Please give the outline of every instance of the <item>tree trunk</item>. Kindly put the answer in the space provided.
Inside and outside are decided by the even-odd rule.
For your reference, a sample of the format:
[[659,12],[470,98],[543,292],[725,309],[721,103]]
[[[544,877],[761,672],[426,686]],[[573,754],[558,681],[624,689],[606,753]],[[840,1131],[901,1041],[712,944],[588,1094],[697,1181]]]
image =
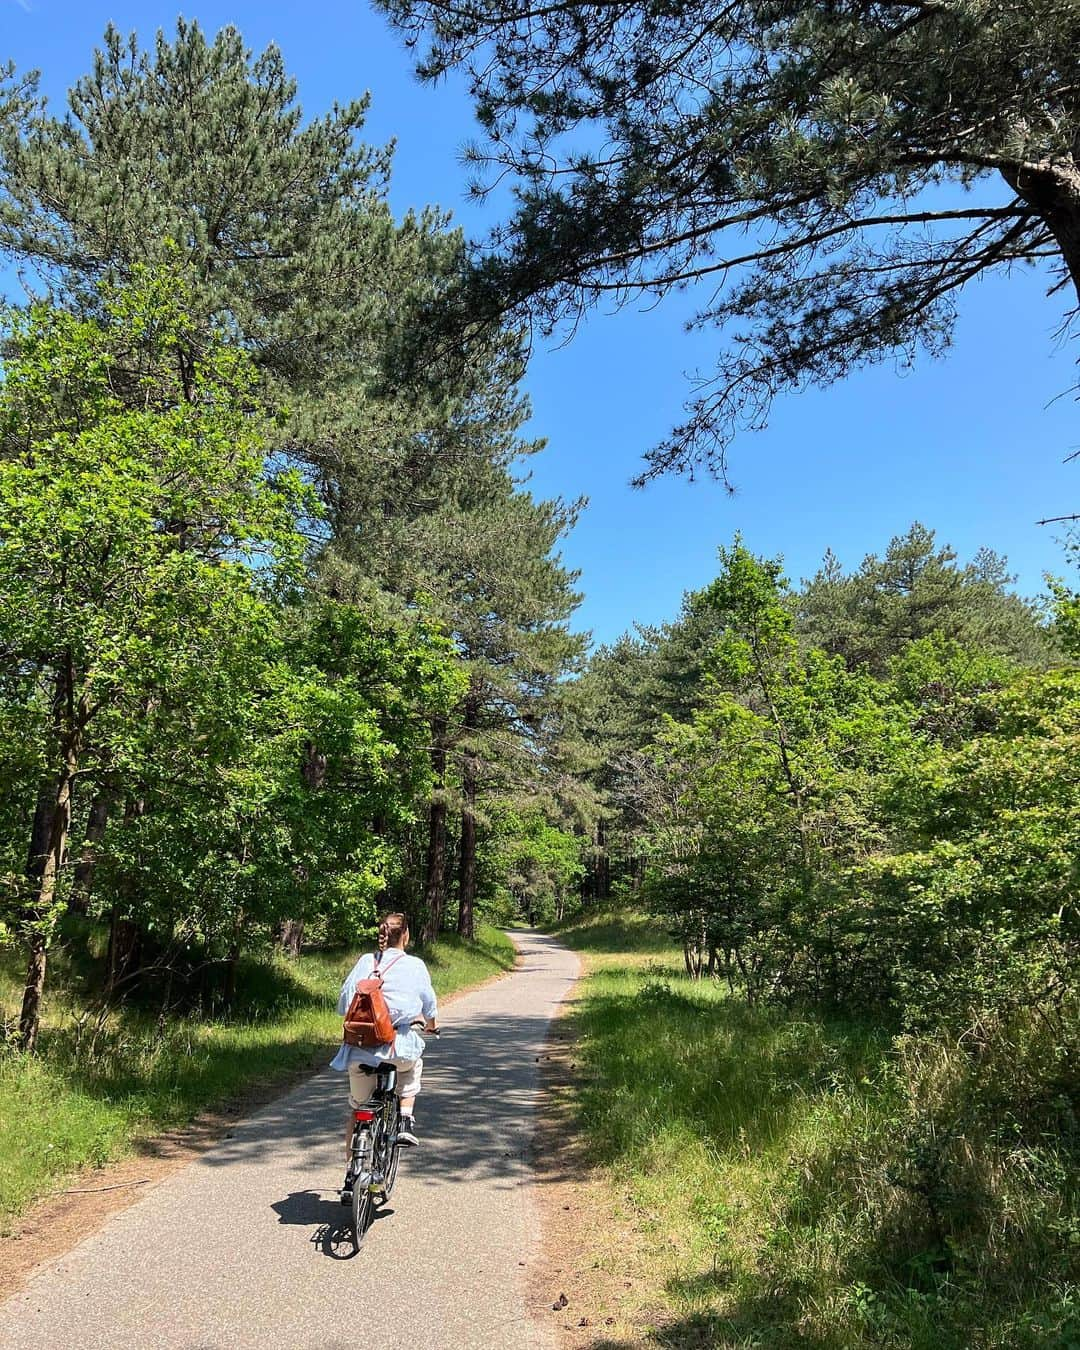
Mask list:
[[43,933],[35,932],[29,942],[29,957],[19,1024],[19,1044],[24,1051],[30,1054],[35,1052],[40,1023],[40,1008],[45,982],[47,958],[47,942]]
[[1040,214],[1053,235],[1059,248],[1075,292],[1080,298],[1080,169],[1059,164],[1040,168],[1015,165],[1002,168],[1000,172],[1012,190]]
[[44,874],[46,858],[49,850],[56,796],[56,788],[54,780],[46,779],[39,786],[32,824],[26,873],[28,879],[34,887],[39,888]]
[[602,902],[607,901],[610,897],[610,860],[607,850],[607,836],[605,823],[602,818],[597,822],[596,831],[596,895],[598,900]]
[[281,924],[280,939],[282,949],[289,957],[298,958],[301,952],[305,923],[304,919],[287,919]]
[[428,946],[436,940],[441,929],[445,909],[446,887],[445,881],[447,805],[444,797],[446,762],[446,717],[436,717],[432,723],[433,740],[431,756],[434,779],[432,799],[429,808],[429,823],[423,910],[422,942]]
[[235,1000],[238,965],[240,954],[240,945],[238,934],[229,949],[226,962],[223,996],[226,1007],[231,1008]]
[[75,867],[71,906],[73,910],[83,914],[87,912],[92,888],[93,876],[96,863],[98,846],[102,843],[106,830],[111,802],[110,793],[102,787],[91,802],[80,858]]
[[106,960],[106,993],[111,997],[115,995],[120,987],[130,981],[138,970],[141,954],[141,933],[137,924],[129,918],[122,917],[118,909],[114,907],[111,915],[109,939]]
[[692,934],[688,933],[684,938],[683,948],[685,968],[688,976],[694,980],[700,979],[703,969],[708,948],[705,919],[703,914],[695,917],[694,927],[696,931]]
[[464,728],[466,739],[463,760],[463,795],[459,863],[459,901],[458,934],[471,940],[475,935],[476,857],[476,821],[475,806],[477,791],[477,759],[474,746],[469,742],[469,734],[477,728],[479,714],[479,696],[474,682],[465,704]]
[[[27,971],[19,1022],[19,1045],[30,1054],[35,1050],[40,1024],[40,1011],[45,982],[49,930],[52,923],[57,886],[66,853],[70,831],[73,786],[78,766],[79,740],[77,732],[69,731],[62,740],[62,766],[50,789],[46,786],[39,793],[32,830],[27,876],[35,893],[25,915],[30,922]],[[70,674],[57,694],[57,705],[66,701],[66,691],[71,689]]]
[[[129,984],[137,973],[141,959],[142,933],[137,923],[123,914],[123,906],[114,905],[111,916],[109,941],[106,962],[106,995],[112,999],[123,985]],[[125,823],[129,824],[138,819],[145,813],[146,805],[144,797],[128,798],[124,812]],[[126,877],[121,888],[121,896],[131,896],[133,889],[131,879]]]

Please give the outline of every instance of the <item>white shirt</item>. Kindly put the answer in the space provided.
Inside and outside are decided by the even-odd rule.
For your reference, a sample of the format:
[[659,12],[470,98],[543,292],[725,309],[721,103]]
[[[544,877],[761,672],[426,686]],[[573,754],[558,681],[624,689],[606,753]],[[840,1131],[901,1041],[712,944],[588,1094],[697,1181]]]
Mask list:
[[[331,1064],[334,1069],[346,1072],[351,1062],[374,1065],[388,1059],[415,1060],[421,1057],[425,1047],[423,1038],[409,1026],[411,1022],[421,1017],[434,1020],[437,1015],[437,1000],[426,965],[420,958],[389,948],[380,956],[379,969],[383,977],[383,993],[397,1033],[394,1044],[371,1048],[343,1044]],[[358,960],[344,982],[338,999],[337,1010],[343,1017],[350,1004],[358,982],[372,976],[375,971],[376,956],[368,952]]]

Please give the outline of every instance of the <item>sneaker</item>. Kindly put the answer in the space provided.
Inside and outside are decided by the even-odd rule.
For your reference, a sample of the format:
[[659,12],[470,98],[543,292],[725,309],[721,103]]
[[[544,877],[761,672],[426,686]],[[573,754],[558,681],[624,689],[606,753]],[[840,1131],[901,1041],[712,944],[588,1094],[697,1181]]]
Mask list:
[[418,1147],[419,1140],[415,1133],[415,1121],[412,1116],[402,1115],[397,1135],[397,1142],[400,1146],[411,1147]]

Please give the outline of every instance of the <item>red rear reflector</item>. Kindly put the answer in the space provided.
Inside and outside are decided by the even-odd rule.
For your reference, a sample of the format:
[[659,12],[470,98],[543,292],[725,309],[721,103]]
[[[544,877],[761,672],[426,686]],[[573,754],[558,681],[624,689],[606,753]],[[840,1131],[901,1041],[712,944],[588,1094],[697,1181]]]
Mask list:
[[371,1110],[354,1110],[354,1120],[357,1122],[372,1122],[375,1118],[375,1112]]

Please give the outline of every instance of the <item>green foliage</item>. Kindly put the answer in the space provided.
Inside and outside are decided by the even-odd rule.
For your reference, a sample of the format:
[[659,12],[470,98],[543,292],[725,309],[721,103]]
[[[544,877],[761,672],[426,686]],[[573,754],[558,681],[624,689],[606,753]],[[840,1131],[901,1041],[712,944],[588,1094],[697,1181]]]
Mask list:
[[995,656],[1021,665],[1045,665],[1053,650],[1039,609],[1008,590],[1012,582],[1005,559],[984,547],[969,564],[960,566],[951,547],[936,547],[934,532],[916,523],[903,535],[892,539],[882,559],[869,554],[854,573],[845,574],[835,556],[829,553],[818,573],[805,584],[795,603],[799,630],[806,643],[843,656],[848,665],[865,666],[877,675],[884,675],[891,659],[903,653],[909,643],[940,634],[982,660]]
[[800,650],[785,584],[776,564],[760,564],[738,540],[731,550],[721,550],[722,575],[701,595],[722,624],[709,657],[700,710],[690,724],[671,722],[653,751],[654,778],[645,812],[654,824],[645,893],[677,922],[690,973],[699,974],[706,959],[714,972],[719,959],[730,981],[740,980],[752,998],[806,991],[823,997],[851,978],[841,967],[836,918],[845,870],[881,842],[881,827],[873,812],[874,782],[883,760],[904,755],[904,735],[870,678],[848,672],[840,659]]
[[581,837],[550,822],[540,810],[523,813],[504,808],[494,820],[490,865],[500,887],[505,889],[512,903],[511,916],[525,916],[530,923],[561,922],[569,904],[575,902],[578,885],[584,876],[583,843]]
[[[135,785],[155,756],[180,738],[205,743],[209,760],[218,763],[235,753],[237,723],[255,692],[273,630],[275,608],[298,581],[303,545],[294,525],[306,496],[295,474],[263,478],[261,444],[241,404],[250,397],[251,379],[242,357],[213,345],[189,374],[189,398],[174,370],[175,316],[168,291],[150,280],[125,295],[106,291],[102,324],[39,308],[14,321],[0,396],[0,637],[13,672],[8,684],[12,716],[25,712],[39,731],[32,764],[35,775],[69,790],[73,775]],[[12,879],[7,898],[29,923],[51,924],[58,895],[46,896],[42,908]]]
[[971,696],[969,715],[975,730],[961,742],[925,751],[893,789],[896,819],[911,850],[874,858],[865,875],[873,894],[874,935],[878,958],[892,965],[892,977],[910,1020],[963,1024],[972,1016],[1035,1007],[1062,1029],[1064,1004],[1080,970],[1078,962],[1080,871],[1080,779],[1077,768],[1080,745],[1080,674],[1071,671],[1020,677],[999,691]]
[[[756,559],[740,541],[720,552],[721,573],[711,585],[687,598],[680,621],[654,635],[652,706],[670,689],[672,714],[660,722],[634,689],[607,724],[620,727],[627,769],[620,787],[632,798],[638,824],[635,847],[646,857],[643,896],[681,938],[688,973],[722,975],[752,1000],[781,998],[860,1007],[881,1004],[913,1025],[967,1026],[970,1020],[1037,1006],[1042,1016],[1060,1020],[1060,1001],[1077,972],[1075,724],[1080,695],[1074,672],[1025,671],[1002,652],[993,628],[980,627],[978,596],[996,613],[1011,613],[1010,597],[941,559],[926,563],[931,537],[916,529],[892,548],[885,564],[869,561],[858,576],[878,595],[880,570],[906,571],[911,585],[884,587],[882,601],[852,608],[848,646],[878,642],[876,658],[853,664],[810,645],[798,626],[820,581],[793,595],[776,561]],[[673,684],[663,672],[680,668],[695,677]],[[981,634],[985,645],[964,645],[955,633]]]
[[[3,716],[35,730],[37,737],[5,746],[2,776],[7,794],[5,921],[24,938],[47,937],[73,896],[74,870],[62,865],[50,890],[23,866],[35,794],[75,795],[50,850],[66,860],[90,847],[95,886],[82,907],[136,927],[161,966],[172,971],[177,951],[258,946],[286,919],[306,919],[349,939],[371,928],[379,896],[402,869],[404,840],[430,788],[429,719],[459,702],[466,680],[449,641],[418,613],[405,620],[325,598],[300,602],[308,547],[297,524],[316,507],[296,471],[267,466],[248,360],[215,338],[204,342],[194,363],[183,360],[190,311],[183,284],[139,268],[132,288],[104,290],[98,320],[39,307],[14,320],[0,403],[0,639],[9,656]],[[84,847],[92,801],[108,805],[105,827]]]
[[[319,379],[320,366],[341,342],[372,331],[373,291],[353,283],[357,257],[389,269],[396,231],[383,200],[390,156],[357,143],[367,101],[353,102],[303,127],[295,87],[275,46],[254,58],[232,27],[208,41],[198,24],[179,19],[173,41],[160,32],[151,53],[109,27],[90,71],[70,89],[66,118],[53,117],[37,93],[35,76],[18,82],[23,94],[0,129],[0,249],[36,261],[77,297],[106,268],[127,279],[140,264],[158,266],[179,253],[191,288],[192,317],[200,328],[210,319],[226,321],[275,371],[293,381]],[[368,362],[380,360],[369,341]]]
[[[1077,1040],[1080,676],[1070,667],[1048,670],[1038,613],[1007,593],[1003,563],[960,569],[917,528],[847,579],[836,569],[793,594],[776,559],[756,559],[739,540],[721,552],[718,579],[686,598],[679,620],[646,636],[634,675],[619,685],[603,652],[585,692],[605,702],[589,714],[618,773],[629,828],[615,846],[646,854],[641,900],[682,946],[682,973],[641,921],[598,914],[560,930],[592,962],[578,1021],[585,1063],[579,1111],[592,1149],[647,1234],[673,1314],[656,1334],[657,1343],[925,1347],[1069,1346],[1077,1340],[1077,1215],[1080,1202],[1080,1044]],[[1068,630],[1071,596],[1060,587],[1058,630]],[[633,878],[634,857],[607,859]]]
[[[109,29],[91,67],[69,92],[69,117],[59,119],[39,96],[36,77],[11,77],[0,85],[0,251],[31,261],[51,291],[85,323],[102,310],[97,282],[173,275],[180,292],[160,297],[168,319],[154,318],[166,362],[116,390],[124,407],[136,407],[139,379],[171,383],[188,404],[207,351],[244,363],[248,385],[231,409],[258,445],[269,485],[286,482],[286,467],[310,489],[296,523],[307,542],[304,581],[329,602],[322,613],[292,615],[274,631],[273,650],[246,664],[266,696],[221,723],[236,739],[231,777],[216,774],[209,757],[172,766],[192,789],[174,804],[201,850],[170,861],[162,793],[150,784],[111,811],[94,888],[114,901],[120,887],[136,898],[117,909],[146,930],[142,894],[169,927],[168,913],[200,908],[199,934],[227,942],[231,924],[266,932],[273,914],[326,926],[366,923],[377,900],[406,909],[436,932],[447,917],[447,877],[456,861],[464,930],[498,888],[479,889],[479,859],[490,814],[520,799],[544,797],[544,811],[570,826],[570,774],[548,770],[561,731],[556,684],[579,661],[582,643],[569,632],[575,581],[554,552],[578,508],[522,490],[518,463],[539,448],[517,433],[527,417],[519,335],[491,330],[416,362],[413,319],[454,286],[464,267],[463,240],[435,209],[394,222],[386,201],[389,153],[359,142],[366,102],[305,121],[294,83],[273,46],[255,56],[233,28],[208,36],[183,19],[147,51]],[[368,635],[353,651],[357,666],[324,665],[318,642],[335,646],[327,613],[339,604]],[[421,653],[461,666],[468,687],[448,696],[443,670],[427,681],[412,668]],[[404,673],[383,683],[377,669],[387,662]],[[296,781],[301,758],[317,785]]]

